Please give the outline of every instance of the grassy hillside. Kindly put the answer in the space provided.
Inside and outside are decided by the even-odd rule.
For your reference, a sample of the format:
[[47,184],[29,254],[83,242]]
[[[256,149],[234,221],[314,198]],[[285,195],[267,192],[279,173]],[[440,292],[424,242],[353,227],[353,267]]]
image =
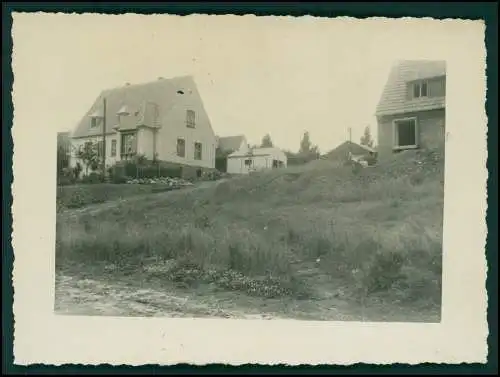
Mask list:
[[308,165],[235,178],[201,189],[137,196],[98,211],[58,214],[56,248],[58,268],[68,268],[81,262],[89,268],[123,274],[141,272],[146,280],[153,276],[189,287],[204,283],[228,290],[240,291],[250,295],[269,297],[320,298],[338,294],[352,300],[439,307],[441,294],[441,264],[444,166],[442,154],[405,152],[376,167],[364,169],[355,173],[351,168],[334,166],[325,161],[316,161]]

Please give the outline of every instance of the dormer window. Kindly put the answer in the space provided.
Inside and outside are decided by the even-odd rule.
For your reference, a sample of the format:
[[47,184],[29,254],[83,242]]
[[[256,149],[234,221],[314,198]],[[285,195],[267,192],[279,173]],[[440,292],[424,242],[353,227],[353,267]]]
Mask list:
[[89,127],[94,128],[98,127],[101,121],[101,118],[93,117],[91,119],[91,126]]
[[413,83],[413,98],[418,98],[427,97],[428,93],[427,92],[427,81],[419,81],[421,82],[417,82]]
[[437,78],[432,78],[410,82],[408,85],[408,99],[410,100],[422,98],[433,97],[445,97],[446,82],[445,77],[435,77]]
[[100,110],[97,110],[90,114],[89,113],[90,121],[90,128],[95,128],[101,124],[102,120],[102,114],[98,111]]
[[120,116],[126,116],[130,115],[130,112],[127,106],[125,105],[124,105],[118,110],[117,115]]

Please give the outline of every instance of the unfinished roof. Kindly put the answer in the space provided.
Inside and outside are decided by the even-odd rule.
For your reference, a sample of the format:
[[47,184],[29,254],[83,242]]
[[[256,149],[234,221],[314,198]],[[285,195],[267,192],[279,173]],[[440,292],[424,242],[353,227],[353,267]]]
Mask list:
[[245,140],[245,136],[243,135],[235,135],[237,136],[219,137],[218,138],[218,147],[223,151],[235,151],[239,149],[242,144]]
[[[189,94],[190,88],[194,88],[196,84],[191,76],[183,76],[169,79],[159,79],[152,82],[132,85],[128,84],[121,87],[105,90],[100,95],[79,122],[73,133],[72,137],[85,137],[103,134],[102,121],[97,122],[96,127],[91,127],[91,115],[102,116],[103,108],[103,99],[106,98],[106,134],[116,133],[116,129],[124,130],[134,129],[140,126],[159,127],[159,115],[169,111],[176,102],[178,96]],[[118,113],[125,109],[129,112],[129,116],[123,116],[118,122]]]
[[426,97],[415,99],[408,99],[407,94],[407,84],[413,81],[441,77],[446,76],[446,61],[416,60],[406,60],[404,61],[398,61],[392,68],[382,94],[376,110],[376,116],[392,115],[418,111],[438,109],[445,107],[445,97]]

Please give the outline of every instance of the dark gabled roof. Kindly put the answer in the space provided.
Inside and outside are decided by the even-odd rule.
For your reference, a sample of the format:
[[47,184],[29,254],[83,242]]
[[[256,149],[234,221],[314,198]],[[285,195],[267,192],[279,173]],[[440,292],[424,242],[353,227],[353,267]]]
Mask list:
[[235,135],[237,136],[220,137],[216,138],[218,139],[218,148],[219,148],[223,151],[235,151],[239,149],[242,143],[245,139],[245,135]]
[[169,111],[176,102],[177,96],[182,95],[177,92],[182,91],[187,91],[196,86],[195,82],[191,76],[183,76],[169,79],[159,79],[155,81],[141,84],[127,85],[121,87],[105,90],[101,93],[94,103],[82,118],[73,132],[72,137],[82,137],[98,135],[102,135],[102,121],[94,128],[90,127],[91,123],[90,116],[92,114],[102,115],[103,107],[103,99],[106,98],[106,129],[108,134],[114,133],[118,124],[118,119],[117,112],[125,106],[130,114],[129,116],[121,117],[119,130],[135,129],[139,126],[158,127],[159,125],[158,121],[159,115]]
[[350,150],[353,155],[364,155],[368,153],[376,153],[376,149],[363,145],[350,141],[345,141],[332,150],[322,156],[321,158],[331,160],[345,157]]
[[414,100],[407,100],[407,83],[417,80],[433,78],[446,76],[446,61],[416,60],[405,60],[403,61],[398,61],[392,68],[384,88],[376,110],[376,116],[390,115],[418,111],[437,109],[445,107],[445,101],[444,97],[433,97],[421,98]]

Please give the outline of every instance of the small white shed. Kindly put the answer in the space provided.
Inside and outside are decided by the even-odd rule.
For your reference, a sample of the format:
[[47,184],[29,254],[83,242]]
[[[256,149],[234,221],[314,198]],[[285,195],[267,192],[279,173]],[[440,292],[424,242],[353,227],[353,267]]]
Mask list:
[[269,148],[264,148],[242,149],[234,152],[227,157],[227,172],[231,174],[247,174],[254,171],[287,167],[287,156],[281,149],[274,147]]

